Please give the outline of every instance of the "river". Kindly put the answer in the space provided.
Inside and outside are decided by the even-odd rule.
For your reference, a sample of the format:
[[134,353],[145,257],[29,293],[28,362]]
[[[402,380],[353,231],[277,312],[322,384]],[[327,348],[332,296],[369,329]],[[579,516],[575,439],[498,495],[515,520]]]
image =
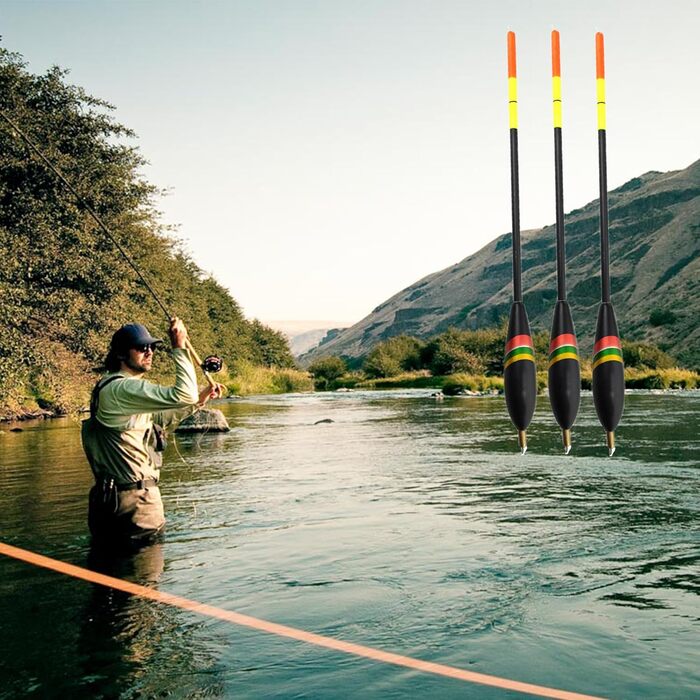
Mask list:
[[[691,698],[700,696],[700,393],[629,395],[617,437],[618,453],[609,459],[589,394],[583,397],[571,456],[562,455],[558,430],[542,396],[530,432],[530,451],[522,457],[500,397],[434,399],[424,390],[254,397],[218,403],[232,425],[230,434],[180,436],[168,446],[161,482],[168,523],[164,540],[134,555],[107,558],[91,550],[84,514],[91,477],[80,447],[78,421],[65,419],[0,426],[0,541],[208,604],[371,647],[529,683],[613,698]],[[0,555],[0,697],[181,698],[517,698],[525,695],[379,663],[256,631],[108,589]]]

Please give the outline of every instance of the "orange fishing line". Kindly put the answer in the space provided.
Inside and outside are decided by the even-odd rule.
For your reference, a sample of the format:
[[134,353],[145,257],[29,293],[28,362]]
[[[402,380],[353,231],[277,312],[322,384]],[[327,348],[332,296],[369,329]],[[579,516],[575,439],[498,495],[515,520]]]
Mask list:
[[465,670],[459,668],[409,657],[317,634],[216,607],[89,570],[0,542],[0,554],[86,581],[118,590],[188,611],[269,633],[326,648],[381,662],[465,681],[514,691],[542,697],[563,700],[603,700],[598,697],[545,687]]

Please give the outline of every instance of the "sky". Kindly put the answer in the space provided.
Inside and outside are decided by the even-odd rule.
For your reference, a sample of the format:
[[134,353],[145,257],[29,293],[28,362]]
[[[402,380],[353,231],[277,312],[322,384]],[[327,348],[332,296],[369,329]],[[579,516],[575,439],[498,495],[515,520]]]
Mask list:
[[279,321],[326,319],[355,323],[383,301],[423,277],[457,262],[511,229],[506,50],[507,30],[517,33],[522,230],[552,224],[555,218],[551,92],[550,30],[561,32],[565,211],[577,208],[598,197],[594,35],[602,30],[606,45],[608,180],[611,189],[645,172],[681,169],[700,158],[700,41],[700,3],[695,1],[473,2],[466,0],[286,0],[210,1],[0,0],[0,33],[4,48],[22,53],[32,72],[41,73],[54,64],[71,70],[69,80],[116,106],[115,117],[138,134],[138,146],[149,162],[144,176],[169,193],[158,203],[165,223],[175,225],[196,263],[229,289],[248,317]]

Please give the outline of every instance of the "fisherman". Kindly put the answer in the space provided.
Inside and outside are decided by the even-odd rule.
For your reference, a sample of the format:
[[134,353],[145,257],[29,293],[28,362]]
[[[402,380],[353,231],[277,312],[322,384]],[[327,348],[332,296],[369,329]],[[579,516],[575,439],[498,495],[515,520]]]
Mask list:
[[151,368],[154,352],[162,340],[152,337],[143,324],[126,324],[114,333],[104,365],[107,372],[93,388],[89,419],[83,422],[81,435],[84,449],[96,480],[89,494],[88,523],[94,538],[138,545],[152,540],[164,528],[165,518],[158,482],[165,441],[164,428],[190,415],[211,399],[222,395],[223,387],[219,384],[198,391],[195,369],[187,345],[187,332],[182,321],[175,317],[171,321],[169,332],[176,374],[175,383],[170,387],[156,385],[143,378]]

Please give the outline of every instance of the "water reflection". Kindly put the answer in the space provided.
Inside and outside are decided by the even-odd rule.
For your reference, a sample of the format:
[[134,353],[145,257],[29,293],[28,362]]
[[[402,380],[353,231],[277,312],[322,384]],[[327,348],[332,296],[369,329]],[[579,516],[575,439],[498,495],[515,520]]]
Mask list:
[[[81,616],[82,621],[77,645],[81,691],[92,697],[162,697],[180,693],[182,677],[187,679],[188,695],[219,693],[220,685],[216,678],[216,656],[196,635],[196,630],[206,624],[170,606],[156,604],[152,601],[99,585],[93,585],[89,600]],[[94,571],[149,587],[157,588],[165,569],[165,551],[163,542],[157,542],[140,548],[115,551],[92,545],[86,566]]]

